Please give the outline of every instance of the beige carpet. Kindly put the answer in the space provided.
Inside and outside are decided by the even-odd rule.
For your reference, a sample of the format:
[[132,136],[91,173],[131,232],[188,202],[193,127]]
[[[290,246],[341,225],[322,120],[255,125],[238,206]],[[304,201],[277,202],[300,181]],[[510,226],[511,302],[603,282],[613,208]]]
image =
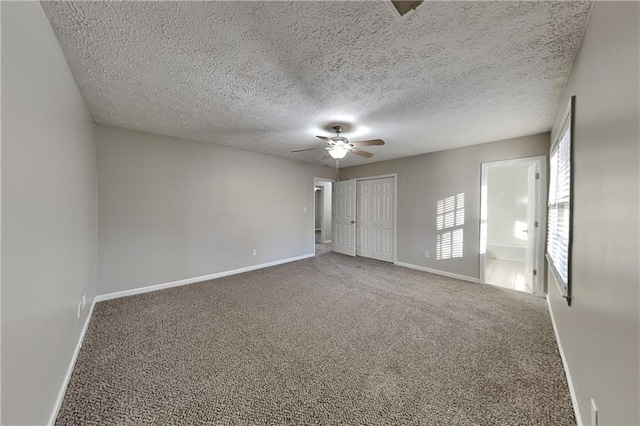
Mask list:
[[127,424],[287,424],[563,425],[575,422],[565,379],[544,300],[524,293],[450,279],[361,258],[351,258],[329,252],[315,258],[207,282],[98,303],[56,423],[84,425]]

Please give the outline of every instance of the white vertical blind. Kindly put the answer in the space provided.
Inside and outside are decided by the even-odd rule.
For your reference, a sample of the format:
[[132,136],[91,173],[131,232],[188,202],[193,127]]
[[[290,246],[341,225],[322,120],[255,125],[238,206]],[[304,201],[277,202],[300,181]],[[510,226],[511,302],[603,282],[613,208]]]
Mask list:
[[570,122],[567,118],[567,122],[560,133],[558,141],[551,150],[550,167],[550,179],[548,209],[548,225],[547,252],[551,265],[561,280],[564,287],[568,287],[569,251],[570,219],[571,179],[571,129]]

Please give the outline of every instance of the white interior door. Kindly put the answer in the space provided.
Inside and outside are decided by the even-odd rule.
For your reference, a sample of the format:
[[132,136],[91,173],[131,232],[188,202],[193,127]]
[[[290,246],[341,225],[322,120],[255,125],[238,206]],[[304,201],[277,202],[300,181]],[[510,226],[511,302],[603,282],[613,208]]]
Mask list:
[[356,256],[373,257],[372,246],[372,230],[373,226],[372,213],[372,180],[357,181],[356,188],[357,205],[356,210]]
[[356,184],[355,180],[350,180],[346,181],[341,181],[333,183],[333,209],[334,213],[333,220],[333,240],[332,248],[335,252],[352,256],[356,256],[356,246],[355,242],[356,228]]
[[356,255],[391,262],[393,261],[393,231],[394,195],[395,185],[394,178],[383,178],[379,179],[361,180],[357,182],[356,237],[357,244],[356,249]]
[[527,237],[525,259],[525,282],[530,292],[533,292],[536,277],[534,276],[535,262],[537,230],[535,226],[536,216],[537,192],[537,182],[536,180],[537,168],[535,163],[529,166],[527,170],[528,183],[527,188]]
[[380,192],[374,191],[374,198],[379,194],[380,200],[379,206],[376,209],[376,217],[374,217],[374,229],[379,229],[379,236],[375,240],[380,243],[376,245],[376,249],[377,259],[390,262],[393,262],[393,226],[394,220],[393,215],[394,211],[395,183],[394,178],[385,178],[380,180]]

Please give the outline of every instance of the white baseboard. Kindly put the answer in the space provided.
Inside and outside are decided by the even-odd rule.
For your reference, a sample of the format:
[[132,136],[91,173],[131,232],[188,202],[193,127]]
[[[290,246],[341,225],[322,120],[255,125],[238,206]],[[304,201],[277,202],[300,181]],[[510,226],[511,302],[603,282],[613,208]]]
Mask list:
[[578,426],[582,426],[583,424],[581,417],[573,384],[571,378],[570,371],[566,359],[562,346],[559,334],[553,313],[549,297],[546,297],[550,316],[558,348],[561,358],[565,373],[566,378],[569,389],[574,411],[576,420]]
[[75,367],[76,361],[83,343],[92,315],[97,298],[94,298],[94,301],[92,302],[87,316],[74,351],[68,368],[61,387],[57,397],[55,405],[48,422],[49,426],[54,424],[61,406],[70,380]]
[[402,262],[395,262],[395,266],[396,265],[412,269],[431,273],[458,279],[475,283],[479,283],[479,279],[474,277],[467,276],[439,270],[411,264]]
[[225,271],[207,275],[184,279],[166,283],[148,286],[100,295],[96,297],[95,301],[99,302],[129,296],[155,291],[174,287],[181,286],[214,279],[242,273],[260,269],[287,263],[301,260],[315,256],[315,252],[303,255],[250,266],[232,270]]

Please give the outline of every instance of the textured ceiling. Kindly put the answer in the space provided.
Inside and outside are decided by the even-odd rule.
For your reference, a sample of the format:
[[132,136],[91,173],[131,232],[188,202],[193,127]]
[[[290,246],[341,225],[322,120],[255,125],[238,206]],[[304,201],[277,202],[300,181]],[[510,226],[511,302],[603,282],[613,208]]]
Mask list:
[[347,124],[345,135],[352,140],[383,138],[387,146],[367,148],[376,155],[368,160],[348,154],[340,166],[361,164],[548,131],[585,26],[590,6],[589,2],[426,2],[400,20],[383,1],[353,2],[243,2],[42,2],[82,94],[96,122],[191,139],[310,162],[318,161],[323,151],[290,154],[290,150],[321,146],[315,134],[332,135],[324,129],[334,123]]

